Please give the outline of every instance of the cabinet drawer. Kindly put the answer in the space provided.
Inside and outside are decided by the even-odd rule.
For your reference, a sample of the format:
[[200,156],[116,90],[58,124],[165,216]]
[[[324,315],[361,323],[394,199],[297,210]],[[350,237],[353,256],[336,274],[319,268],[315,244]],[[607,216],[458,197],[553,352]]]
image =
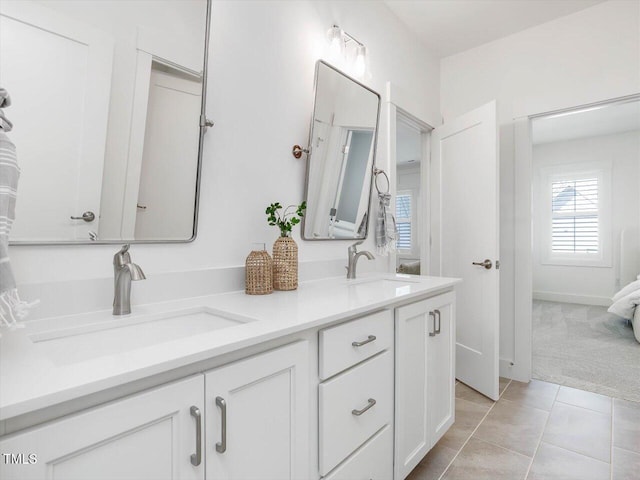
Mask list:
[[[326,379],[390,347],[393,341],[393,315],[391,311],[383,311],[319,331],[319,375],[322,380]],[[366,342],[360,346],[356,344]]]
[[[325,475],[384,426],[391,423],[393,415],[393,356],[388,350],[381,354],[324,383],[319,386],[319,462],[321,475]],[[374,402],[375,404],[363,412],[361,412]],[[357,415],[358,410],[362,413]]]
[[393,478],[393,431],[390,425],[387,425],[354,454],[327,476],[322,478],[325,480],[388,480]]

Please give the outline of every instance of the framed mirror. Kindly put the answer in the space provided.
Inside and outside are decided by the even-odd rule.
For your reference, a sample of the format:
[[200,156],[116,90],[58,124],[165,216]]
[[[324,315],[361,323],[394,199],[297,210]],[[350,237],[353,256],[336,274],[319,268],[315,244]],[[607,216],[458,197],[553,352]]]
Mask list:
[[314,106],[310,132],[307,160],[306,198],[307,208],[302,227],[302,235],[305,240],[328,240],[363,239],[367,237],[370,213],[369,211],[373,169],[375,160],[380,107],[380,95],[323,61],[318,61],[316,65]]
[[7,136],[16,146],[21,173],[17,192],[16,217],[10,236],[10,244],[51,244],[188,242],[196,237],[201,150],[206,125],[205,104],[210,5],[208,0],[1,0],[0,5],[0,86],[8,91],[12,104],[3,112],[13,125]]

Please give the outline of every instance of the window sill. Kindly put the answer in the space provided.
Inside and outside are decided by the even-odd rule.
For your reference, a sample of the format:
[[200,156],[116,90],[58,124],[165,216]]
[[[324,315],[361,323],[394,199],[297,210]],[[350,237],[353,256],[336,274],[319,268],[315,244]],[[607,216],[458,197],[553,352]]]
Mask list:
[[552,257],[541,260],[541,265],[552,266],[568,266],[579,267],[612,268],[612,263],[609,259],[595,258],[588,258]]

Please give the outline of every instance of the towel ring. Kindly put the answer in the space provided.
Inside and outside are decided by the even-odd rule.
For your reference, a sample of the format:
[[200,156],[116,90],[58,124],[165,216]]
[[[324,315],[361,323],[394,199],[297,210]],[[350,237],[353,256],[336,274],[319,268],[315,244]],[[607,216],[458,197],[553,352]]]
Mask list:
[[[377,191],[380,194],[388,194],[389,192],[390,186],[390,182],[389,178],[387,174],[384,170],[373,167],[373,172],[375,179],[374,183]],[[382,192],[378,184],[378,178],[381,173],[385,178],[387,182],[386,192]]]

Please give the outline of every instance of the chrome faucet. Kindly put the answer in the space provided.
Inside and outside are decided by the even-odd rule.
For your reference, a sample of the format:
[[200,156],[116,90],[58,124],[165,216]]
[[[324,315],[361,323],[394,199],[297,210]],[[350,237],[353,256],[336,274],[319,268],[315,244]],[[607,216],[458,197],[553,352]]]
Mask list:
[[348,257],[347,276],[348,279],[356,279],[356,268],[359,257],[363,255],[366,256],[369,260],[373,260],[375,257],[369,251],[365,251],[357,252],[357,246],[361,245],[365,241],[363,240],[355,243],[348,248]]
[[136,264],[131,262],[131,258],[128,252],[130,245],[126,244],[115,254],[113,259],[114,273],[114,290],[113,315],[125,315],[131,313],[130,295],[131,291],[131,281],[143,280],[146,278],[144,273],[140,267]]

